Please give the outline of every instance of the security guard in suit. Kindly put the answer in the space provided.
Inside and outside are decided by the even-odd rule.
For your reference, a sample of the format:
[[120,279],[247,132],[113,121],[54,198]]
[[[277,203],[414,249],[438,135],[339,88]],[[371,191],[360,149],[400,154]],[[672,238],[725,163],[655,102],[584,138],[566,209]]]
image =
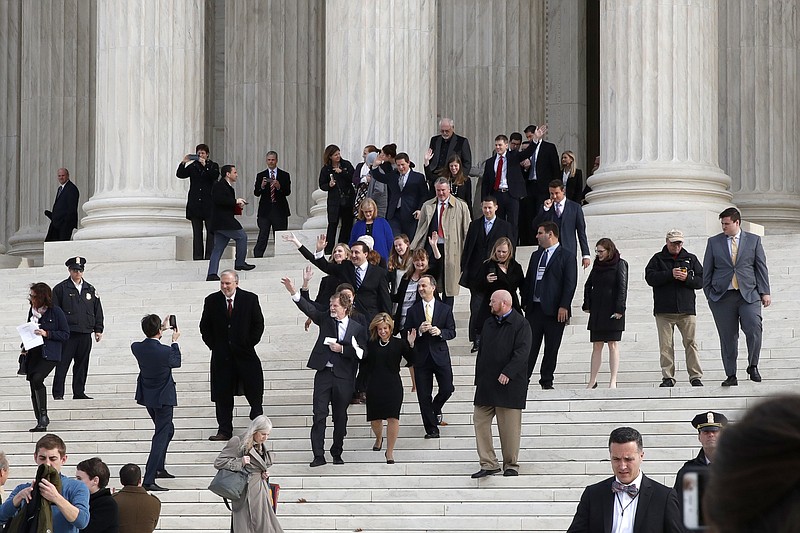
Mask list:
[[70,277],[53,287],[53,305],[61,308],[66,316],[70,330],[70,338],[63,346],[61,360],[57,366],[53,386],[53,396],[55,400],[63,400],[66,376],[71,364],[74,360],[72,387],[74,399],[92,399],[84,393],[88,372],[89,358],[92,346],[92,333],[96,342],[101,340],[104,328],[103,323],[104,319],[101,301],[94,287],[82,278],[87,259],[78,256],[69,259],[64,263],[68,268]]

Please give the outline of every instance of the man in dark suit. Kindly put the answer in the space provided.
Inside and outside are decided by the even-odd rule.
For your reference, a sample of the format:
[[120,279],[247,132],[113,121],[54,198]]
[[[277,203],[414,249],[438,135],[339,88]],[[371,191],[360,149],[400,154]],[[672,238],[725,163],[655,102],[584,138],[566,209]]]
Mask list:
[[[418,290],[421,299],[411,306],[407,313],[404,329],[406,336],[411,329],[416,330],[417,336],[414,345],[414,365],[418,398],[426,439],[440,438],[439,426],[442,421],[442,408],[454,391],[452,370],[449,350],[447,341],[456,337],[456,326],[452,308],[434,297],[436,286],[435,277],[428,275],[424,275],[419,279]],[[437,395],[432,399],[433,381],[435,375],[438,387]]]
[[401,152],[395,158],[399,178],[395,181],[395,174],[386,174],[380,164],[380,158],[376,160],[375,167],[370,173],[373,179],[379,182],[387,184],[389,191],[387,205],[386,218],[389,222],[395,236],[404,233],[409,237],[409,241],[413,241],[422,204],[428,199],[428,187],[425,176],[418,172],[411,170],[409,154]]
[[324,272],[337,278],[342,281],[355,287],[357,298],[354,304],[356,309],[370,321],[379,312],[391,313],[391,301],[389,293],[389,279],[387,270],[379,266],[368,264],[367,257],[370,248],[362,241],[356,241],[351,248],[351,255],[349,260],[345,260],[338,264],[326,261],[323,254],[327,242],[326,235],[319,235],[316,244],[316,253],[312,254],[293,234],[285,237],[287,241],[293,242],[298,248],[303,256]]
[[512,243],[516,242],[516,232],[510,223],[497,217],[496,212],[498,207],[497,200],[492,196],[483,197],[481,205],[484,216],[470,223],[461,257],[461,277],[459,281],[460,285],[470,290],[470,307],[469,340],[473,342],[471,353],[478,352],[479,340],[477,333],[480,324],[475,323],[479,314],[479,308],[483,304],[484,294],[478,289],[483,285],[479,278],[483,264],[487,259],[496,240],[502,237],[508,237]]
[[620,533],[683,533],[684,529],[675,491],[645,476],[641,470],[641,465],[644,455],[642,437],[638,431],[629,427],[621,427],[612,431],[609,440],[609,453],[614,476],[586,488],[582,495],[568,533],[608,533],[613,531]]
[[291,181],[289,173],[277,167],[278,159],[277,151],[269,151],[266,155],[267,169],[257,174],[254,189],[254,195],[260,198],[257,219],[259,233],[254,250],[254,257],[259,258],[263,257],[271,232],[282,231],[288,229],[288,219],[290,215],[290,210],[287,198],[291,193]]
[[235,270],[252,270],[256,266],[246,263],[247,243],[247,236],[241,225],[235,218],[238,209],[239,214],[247,203],[244,198],[236,198],[234,187],[238,174],[236,167],[232,165],[223,165],[222,170],[223,179],[216,182],[212,189],[212,195],[213,207],[210,227],[214,234],[214,246],[210,258],[206,281],[217,281],[221,278],[217,274],[221,257],[230,240],[232,239],[236,242]]
[[497,199],[499,208],[497,214],[500,218],[508,221],[514,228],[518,228],[519,210],[520,200],[527,195],[525,180],[522,173],[521,162],[532,155],[536,146],[532,144],[522,151],[508,151],[508,138],[504,135],[498,135],[495,139],[495,155],[485,161],[482,183],[482,198],[493,196]]
[[289,278],[282,278],[282,282],[300,310],[319,327],[319,334],[306,366],[317,371],[314,380],[313,403],[313,422],[310,436],[314,458],[309,467],[316,467],[326,464],[324,453],[324,439],[329,405],[331,406],[332,418],[334,424],[333,443],[330,450],[334,464],[344,464],[342,457],[343,441],[346,434],[347,418],[347,410],[355,388],[355,380],[358,363],[363,357],[368,338],[366,328],[350,317],[352,300],[340,292],[335,293],[330,299],[329,309],[322,311],[316,308],[310,301],[303,299]]
[[113,495],[114,499],[117,503],[119,511],[119,533],[151,533],[155,530],[160,516],[161,506],[160,500],[146,491],[141,485],[142,481],[141,470],[138,465],[129,462],[120,468],[119,477],[122,488]]
[[708,239],[703,264],[703,289],[708,301],[720,339],[722,359],[727,378],[721,386],[738,386],[737,375],[739,324],[746,337],[748,356],[747,373],[752,381],[760,382],[762,378],[757,367],[762,343],[762,325],[761,306],[768,307],[771,302],[769,279],[765,253],[759,236],[740,230],[741,214],[736,208],[731,207],[719,214],[723,232]]
[[[209,259],[211,254],[214,240],[213,233],[210,229],[210,221],[212,214],[212,187],[219,177],[220,173],[219,165],[209,158],[210,150],[207,144],[197,144],[195,154],[187,154],[180,163],[176,171],[176,176],[180,179],[189,178],[190,182],[186,208],[186,218],[191,221],[193,234],[193,260]],[[204,248],[203,241],[203,225],[206,229],[206,240]]]
[[524,131],[528,142],[522,146],[534,146],[534,151],[528,158],[521,162],[526,182],[527,195],[525,199],[521,201],[520,212],[521,225],[519,229],[520,233],[520,245],[530,245],[536,243],[536,226],[531,227],[527,222],[535,217],[540,205],[548,196],[548,184],[554,179],[558,178],[562,175],[558,151],[555,145],[542,139],[548,130],[547,125],[529,125]]
[[469,175],[471,171],[472,159],[471,149],[468,139],[454,133],[454,121],[450,118],[442,118],[439,122],[439,128],[440,134],[431,138],[428,149],[424,157],[424,169],[431,198],[433,195],[434,183],[446,167],[448,159],[455,154],[459,156],[462,162],[461,166],[465,174]]
[[579,243],[582,256],[582,265],[584,269],[590,267],[590,254],[586,231],[585,218],[580,204],[566,198],[564,184],[559,178],[549,182],[549,198],[545,200],[531,226],[537,229],[541,222],[550,221],[555,222],[559,229],[559,241],[563,247],[575,256]]
[[76,185],[70,181],[68,168],[59,168],[57,172],[57,178],[59,185],[53,206],[52,211],[48,210],[44,211],[45,216],[51,220],[44,242],[63,241],[71,241],[72,231],[78,227],[78,213],[79,191]]
[[573,255],[558,243],[558,226],[552,222],[542,222],[537,229],[537,237],[539,248],[531,257],[522,291],[522,303],[533,334],[533,339],[528,366],[528,378],[532,375],[543,340],[544,342],[544,354],[540,370],[540,384],[543,389],[553,389],[554,372],[557,364],[557,357],[564,331],[571,315],[571,303],[576,289],[577,279],[577,269]]
[[238,274],[231,270],[225,270],[220,277],[220,290],[206,297],[199,326],[203,341],[211,351],[210,379],[211,383],[211,400],[215,402],[218,433],[208,439],[214,441],[228,441],[233,433],[233,418],[234,396],[243,394],[250,404],[250,420],[264,413],[262,406],[264,383],[262,365],[255,349],[264,331],[264,319],[257,295],[239,288]]
[[151,314],[144,317],[141,322],[142,329],[147,338],[143,341],[132,343],[131,350],[137,361],[140,371],[137,381],[135,397],[138,404],[145,406],[155,426],[155,430],[146,466],[143,487],[150,491],[169,490],[156,484],[156,478],[174,478],[165,470],[165,462],[168,446],[174,434],[173,409],[177,404],[177,397],[175,384],[172,374],[172,369],[181,367],[181,354],[177,341],[181,334],[177,327],[173,329],[171,346],[161,345],[162,330],[167,328],[168,317],[162,322],[158,315]]

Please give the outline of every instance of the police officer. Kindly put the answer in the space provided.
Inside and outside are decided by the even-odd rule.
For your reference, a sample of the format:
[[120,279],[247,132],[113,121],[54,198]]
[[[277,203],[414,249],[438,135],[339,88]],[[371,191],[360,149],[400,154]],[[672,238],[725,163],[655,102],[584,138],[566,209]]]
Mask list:
[[692,426],[698,431],[698,439],[702,446],[696,458],[686,462],[682,468],[677,473],[674,487],[678,495],[679,504],[682,505],[683,501],[682,494],[682,478],[684,473],[688,470],[695,470],[698,468],[707,468],[713,460],[717,445],[718,436],[723,427],[729,422],[726,416],[720,413],[708,411],[696,415],[691,422]]
[[53,304],[62,309],[67,318],[70,330],[70,337],[63,347],[61,360],[58,364],[53,384],[53,396],[55,400],[63,400],[66,376],[70,365],[74,359],[72,388],[73,392],[73,399],[92,399],[84,393],[88,373],[89,357],[92,346],[92,333],[97,343],[101,340],[104,328],[102,305],[94,287],[83,279],[83,275],[86,259],[82,257],[69,258],[65,263],[69,271],[69,278],[56,285],[53,290]]

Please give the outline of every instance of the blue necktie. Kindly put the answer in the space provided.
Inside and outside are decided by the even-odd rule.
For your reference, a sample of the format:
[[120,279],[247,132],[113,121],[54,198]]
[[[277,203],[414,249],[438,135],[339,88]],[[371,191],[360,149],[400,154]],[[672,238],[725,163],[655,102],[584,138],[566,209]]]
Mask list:
[[359,289],[361,285],[363,280],[362,277],[362,272],[360,268],[356,266],[356,287],[357,291]]

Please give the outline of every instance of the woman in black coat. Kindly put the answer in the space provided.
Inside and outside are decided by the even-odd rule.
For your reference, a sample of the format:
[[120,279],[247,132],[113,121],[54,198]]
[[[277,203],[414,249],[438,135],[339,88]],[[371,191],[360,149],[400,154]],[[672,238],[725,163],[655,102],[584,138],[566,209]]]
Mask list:
[[[446,168],[442,169],[440,176],[447,178],[450,182],[452,195],[466,203],[469,208],[471,219],[474,218],[473,213],[473,196],[471,179],[468,175],[469,169],[462,168],[462,161],[458,154],[453,154],[448,159]],[[431,198],[435,195],[435,191],[431,191]]]
[[609,347],[610,388],[616,388],[619,359],[619,349],[618,345],[625,327],[625,318],[628,277],[628,263],[622,259],[613,242],[607,238],[601,238],[595,246],[596,260],[584,286],[584,300],[582,309],[590,314],[587,328],[590,332],[590,339],[593,344],[590,378],[587,388],[596,388],[597,378],[601,361],[603,345],[607,342]]
[[37,425],[29,430],[32,432],[45,432],[49,423],[47,411],[47,393],[44,381],[60,361],[63,343],[67,341],[70,335],[69,328],[66,317],[61,309],[52,305],[52,290],[47,284],[39,282],[31,285],[30,290],[30,309],[28,313],[28,321],[35,324],[34,334],[43,338],[43,345],[32,348],[25,353],[26,378],[30,385],[32,405],[37,421]]
[[576,155],[571,151],[567,150],[562,153],[561,160],[562,181],[565,185],[565,195],[567,199],[574,201],[578,203],[582,203],[584,192],[584,182],[581,168],[577,168]]
[[[521,313],[521,309],[518,294],[521,289],[525,277],[522,267],[514,258],[514,248],[509,238],[501,237],[495,241],[489,257],[483,264],[479,275],[476,289],[485,295],[476,320],[476,344],[479,348],[482,328],[484,323],[491,315],[489,303],[492,293],[498,290],[507,290],[512,296],[512,308]],[[477,348],[471,351],[476,352]]]
[[[337,242],[348,242],[352,229],[354,217],[353,212],[355,197],[355,190],[351,179],[355,170],[349,161],[342,159],[339,147],[335,145],[328,145],[324,151],[323,164],[319,177],[319,186],[321,190],[328,192],[327,201],[327,212],[328,218],[326,254],[330,254]],[[338,241],[336,237],[336,231],[341,220],[341,227]]]

